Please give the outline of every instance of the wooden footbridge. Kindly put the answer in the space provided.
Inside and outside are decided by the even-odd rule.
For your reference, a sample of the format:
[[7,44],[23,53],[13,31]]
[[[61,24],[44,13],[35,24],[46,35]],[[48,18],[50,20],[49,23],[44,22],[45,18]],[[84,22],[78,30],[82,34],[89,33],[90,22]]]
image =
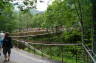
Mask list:
[[[12,50],[12,53],[10,62],[6,62],[9,63],[96,63],[95,58],[94,60],[95,54],[91,51],[92,50],[88,48],[82,43],[74,43],[76,44],[72,43],[66,43],[68,44],[64,43],[57,43],[53,42],[51,43],[47,43],[41,42],[43,43],[38,43],[32,42],[28,40],[24,40],[25,36],[26,37],[32,36],[31,37],[37,36],[39,35],[40,36],[48,34],[48,33],[33,35],[32,34],[26,35],[26,33],[24,34],[25,33],[21,33],[17,34],[12,34],[14,35],[10,37],[13,37],[14,47]],[[4,58],[2,54],[0,57],[0,63],[3,63],[4,62]],[[57,54],[59,55],[55,55],[55,53]],[[56,52],[57,50],[58,52],[58,53]],[[23,39],[20,38],[22,37]],[[55,48],[56,50],[53,49]],[[27,47],[27,51],[26,49]],[[20,34],[22,35],[19,35]],[[27,52],[28,51],[30,52]]]

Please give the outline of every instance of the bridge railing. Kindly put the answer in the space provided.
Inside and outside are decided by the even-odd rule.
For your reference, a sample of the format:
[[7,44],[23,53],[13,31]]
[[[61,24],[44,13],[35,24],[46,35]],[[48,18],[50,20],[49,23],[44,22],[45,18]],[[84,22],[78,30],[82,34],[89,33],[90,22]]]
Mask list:
[[26,42],[26,41],[15,40],[15,43],[16,47],[24,49],[30,52],[34,53],[34,55],[40,55],[42,59],[43,58],[46,58],[44,57],[58,61],[60,61],[60,63],[66,63],[64,62],[69,63],[96,63],[96,60],[95,60],[91,50],[88,50],[85,46],[84,44],[77,44],[79,43],[75,44],[67,44],[69,43],[65,44],[51,44],[37,43]]

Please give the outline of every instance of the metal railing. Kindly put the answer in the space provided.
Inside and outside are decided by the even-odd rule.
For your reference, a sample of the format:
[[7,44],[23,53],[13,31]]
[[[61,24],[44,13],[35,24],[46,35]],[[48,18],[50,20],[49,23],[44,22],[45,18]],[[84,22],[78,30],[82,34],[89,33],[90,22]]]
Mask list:
[[82,43],[83,44],[78,43],[74,44],[67,44],[69,43],[65,44],[49,44],[37,43],[33,43],[19,40],[15,40],[15,43],[14,43],[16,47],[21,48],[26,50],[27,47],[27,51],[29,51],[37,55],[39,55],[43,58],[46,58],[44,57],[54,60],[59,61],[61,63],[96,63],[96,59],[95,61],[94,56],[91,50],[87,49],[85,45]]
[[91,60],[87,62],[89,63],[96,63],[96,59],[95,60],[94,55],[96,57],[96,56],[93,51],[89,49],[82,43],[82,46],[86,52],[86,53],[89,57],[88,61],[89,60]]

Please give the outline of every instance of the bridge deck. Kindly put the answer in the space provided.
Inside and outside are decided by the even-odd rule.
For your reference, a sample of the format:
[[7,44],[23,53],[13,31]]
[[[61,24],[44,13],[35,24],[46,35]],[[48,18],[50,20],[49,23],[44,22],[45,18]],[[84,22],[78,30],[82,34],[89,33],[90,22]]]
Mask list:
[[[6,63],[61,63],[59,62],[54,61],[46,59],[45,59],[39,56],[29,53],[19,49],[13,48],[15,49],[12,49],[11,61]],[[4,58],[2,54],[0,57],[0,63],[4,63],[3,60],[4,62]]]

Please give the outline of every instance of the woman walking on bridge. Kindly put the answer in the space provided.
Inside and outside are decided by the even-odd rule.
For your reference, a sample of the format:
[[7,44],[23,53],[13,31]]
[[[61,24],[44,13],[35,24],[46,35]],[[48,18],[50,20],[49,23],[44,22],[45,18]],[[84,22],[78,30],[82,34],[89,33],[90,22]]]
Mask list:
[[13,47],[12,42],[12,40],[10,36],[9,38],[9,33],[5,33],[5,39],[4,37],[2,48],[3,46],[3,52],[5,59],[4,61],[6,62],[10,60],[11,48]]

